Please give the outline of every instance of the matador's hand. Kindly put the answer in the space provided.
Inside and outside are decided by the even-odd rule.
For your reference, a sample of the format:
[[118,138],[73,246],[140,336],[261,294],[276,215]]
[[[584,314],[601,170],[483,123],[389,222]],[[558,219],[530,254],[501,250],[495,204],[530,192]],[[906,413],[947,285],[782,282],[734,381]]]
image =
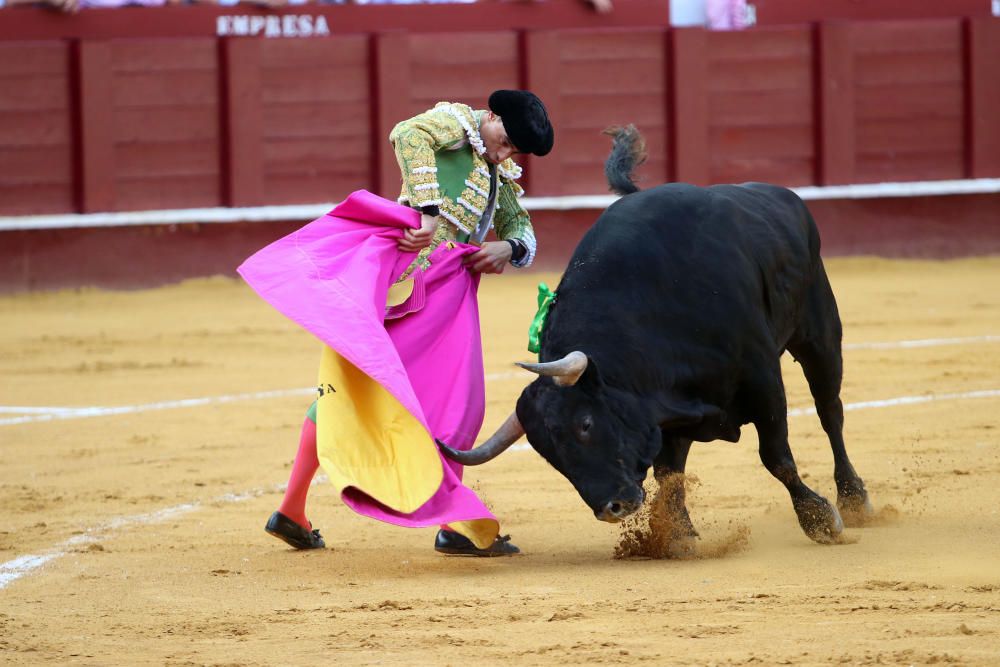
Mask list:
[[404,236],[398,241],[397,245],[398,249],[404,252],[418,252],[429,245],[432,241],[437,228],[439,218],[436,216],[432,216],[425,214],[421,214],[421,226],[419,230],[408,229],[404,232]]
[[505,241],[485,242],[478,251],[464,258],[464,263],[470,271],[482,273],[502,273],[507,263],[511,259],[512,253],[511,245]]

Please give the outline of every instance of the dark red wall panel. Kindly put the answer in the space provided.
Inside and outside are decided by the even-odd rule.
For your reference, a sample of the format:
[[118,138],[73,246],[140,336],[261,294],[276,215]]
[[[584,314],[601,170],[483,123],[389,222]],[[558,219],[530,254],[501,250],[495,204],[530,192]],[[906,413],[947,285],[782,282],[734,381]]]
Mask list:
[[963,80],[963,34],[960,20],[855,24],[852,29],[854,85],[855,153],[855,182],[926,180],[963,178],[965,170],[964,147],[965,91]]
[[425,34],[413,34],[409,36],[409,116],[430,108],[439,101],[463,102],[477,109],[486,109],[489,94],[495,89],[519,87],[517,33],[512,31],[464,34],[447,33]]
[[967,22],[966,35],[968,42],[968,69],[967,73],[968,109],[966,141],[968,154],[968,176],[975,178],[1000,177],[1000,77],[1000,20],[975,20]]
[[136,210],[218,206],[222,204],[219,161],[220,147],[218,65],[215,39],[139,39],[109,41],[112,97],[110,104],[114,170],[114,210]]
[[[647,144],[648,158],[638,175],[647,186],[667,181],[667,168],[666,53],[664,33],[661,29],[636,30],[565,31],[558,34],[559,70],[558,75],[561,116],[557,131],[561,180],[560,191],[534,194],[591,194],[608,192],[602,163],[608,154],[611,143],[601,132],[607,127],[632,123],[643,133]],[[545,168],[545,161],[539,161],[539,168]]]
[[670,106],[670,132],[673,139],[670,169],[670,180],[698,185],[710,184],[709,124],[708,105],[708,33],[700,29],[681,29],[672,31],[669,37],[670,87],[668,98]]
[[970,195],[895,197],[876,199],[849,199],[808,201],[808,206],[819,228],[824,256],[872,255],[890,257],[939,259],[1000,254],[1000,225],[995,223],[1000,217],[1000,193]]
[[[729,32],[615,25],[581,28],[572,22],[542,29],[524,29],[521,10],[497,5],[498,28],[462,32],[445,25],[432,32],[346,32],[340,24],[328,38],[150,37],[149,24],[138,23],[136,39],[88,37],[68,42],[2,42],[0,58],[0,214],[291,204],[335,201],[362,187],[392,198],[398,193],[399,173],[386,139],[394,123],[446,99],[482,108],[495,88],[531,88],[547,102],[556,130],[555,149],[547,158],[520,156],[527,192],[534,196],[606,193],[602,166],[611,142],[600,133],[608,125],[635,123],[647,138],[649,158],[638,174],[644,187],[672,179],[700,184],[760,180],[795,186],[1000,176],[1000,27],[1000,21],[986,18],[853,23],[841,22]],[[87,14],[91,32],[102,15],[118,31],[118,13]],[[143,16],[180,17],[169,8],[144,10]],[[35,10],[10,10],[10,16],[40,19]],[[193,8],[187,16],[204,18],[218,14]]]
[[989,0],[753,0],[748,3],[754,6],[758,26],[765,26],[823,21],[851,21],[920,19],[950,17],[989,17],[991,8]]
[[544,102],[555,131],[553,148],[549,155],[541,157],[533,156],[518,156],[517,160],[526,173],[521,178],[522,185],[530,195],[559,194],[563,183],[560,156],[568,149],[561,132],[564,114],[559,78],[561,68],[558,33],[552,30],[524,32],[519,46],[522,66],[523,87],[536,93]]
[[13,42],[0,45],[0,215],[10,215],[61,212],[74,209],[72,116],[71,111],[69,52],[66,44],[55,42],[23,43]]
[[369,187],[372,174],[370,96],[370,57],[367,38],[363,36],[339,36],[335,39],[266,40],[260,46],[260,91],[262,183],[264,202],[268,204],[314,203],[340,200],[354,190]]
[[707,52],[707,90],[709,181],[715,183],[765,181],[791,186],[815,183],[816,172],[813,57],[812,32],[806,28],[785,28],[756,32],[708,33]]

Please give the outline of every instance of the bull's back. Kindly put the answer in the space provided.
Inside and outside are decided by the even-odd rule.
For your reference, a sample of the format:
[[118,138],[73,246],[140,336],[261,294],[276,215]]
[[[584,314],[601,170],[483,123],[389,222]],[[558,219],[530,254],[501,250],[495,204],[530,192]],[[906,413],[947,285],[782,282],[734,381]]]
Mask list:
[[685,184],[667,184],[623,197],[606,210],[582,239],[570,261],[567,277],[577,267],[598,265],[604,268],[593,272],[606,274],[604,280],[660,277],[674,283],[710,277],[725,284],[734,278],[744,279],[750,267],[770,272],[788,268],[806,272],[819,257],[819,242],[814,223],[801,200],[789,190],[768,184],[749,183],[742,185],[722,185],[702,188]]
[[560,285],[558,311],[555,320],[566,320],[567,336],[600,348],[605,340],[621,340],[624,346],[639,348],[659,343],[677,348],[745,349],[748,344],[771,348],[791,334],[818,260],[818,237],[808,211],[795,194],[783,188],[762,184],[728,185],[703,188],[684,184],[667,184],[623,197],[606,210],[578,245]]

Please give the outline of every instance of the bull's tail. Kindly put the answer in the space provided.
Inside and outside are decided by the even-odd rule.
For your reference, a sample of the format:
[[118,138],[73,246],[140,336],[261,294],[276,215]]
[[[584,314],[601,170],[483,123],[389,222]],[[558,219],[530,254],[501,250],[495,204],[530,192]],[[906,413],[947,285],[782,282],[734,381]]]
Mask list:
[[604,134],[610,135],[613,139],[612,150],[605,163],[605,172],[609,187],[613,192],[624,195],[639,191],[639,187],[634,183],[632,172],[645,161],[647,156],[645,142],[643,137],[634,125],[630,124],[624,127],[610,127],[604,130]]

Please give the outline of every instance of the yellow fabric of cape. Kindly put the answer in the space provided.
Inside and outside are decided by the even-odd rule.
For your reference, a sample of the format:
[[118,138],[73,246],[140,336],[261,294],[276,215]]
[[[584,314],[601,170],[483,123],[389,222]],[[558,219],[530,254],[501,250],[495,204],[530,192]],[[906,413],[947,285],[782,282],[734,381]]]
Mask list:
[[[354,487],[388,507],[403,513],[413,513],[436,492],[443,479],[442,463],[432,437],[420,422],[381,385],[329,347],[324,347],[319,374],[319,386],[322,392],[317,404],[317,452],[320,463],[334,485],[341,493],[347,487]],[[489,542],[497,533],[494,526]]]
[[461,521],[453,521],[448,524],[448,528],[464,536],[469,539],[480,549],[487,549],[492,545],[499,532],[499,523],[491,519],[477,519],[479,520]]

